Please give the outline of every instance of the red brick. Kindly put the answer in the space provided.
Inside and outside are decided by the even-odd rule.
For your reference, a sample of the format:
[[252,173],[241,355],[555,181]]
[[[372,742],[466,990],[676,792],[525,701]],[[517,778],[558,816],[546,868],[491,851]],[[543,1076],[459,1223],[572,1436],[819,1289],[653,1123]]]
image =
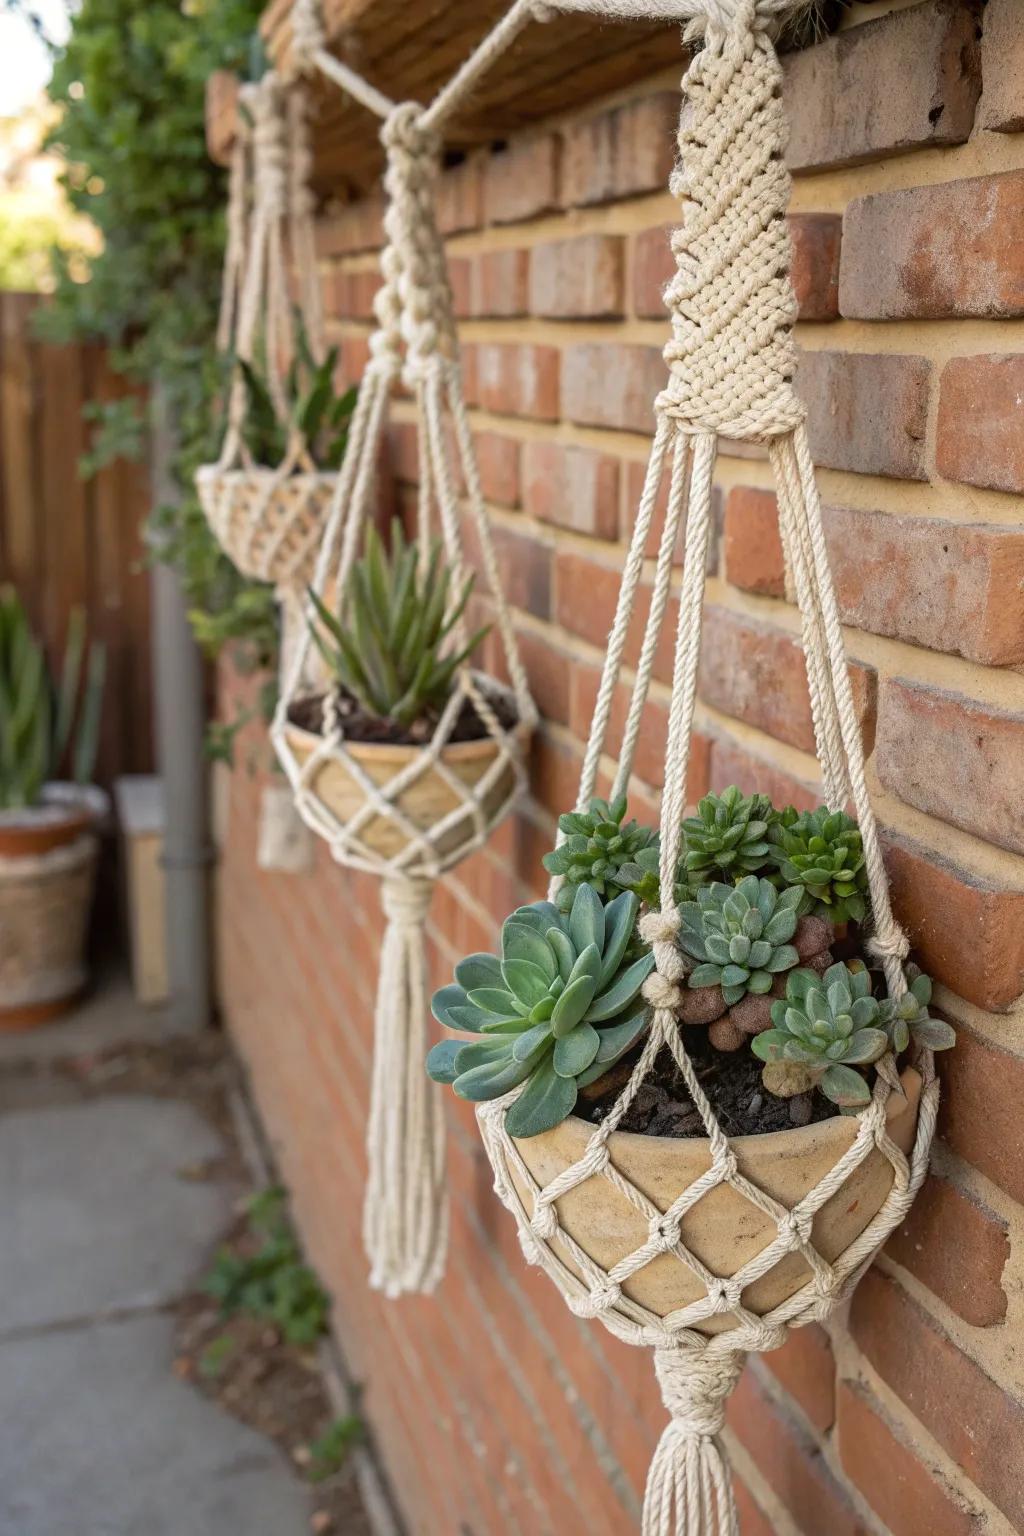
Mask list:
[[315,227],[315,242],[317,255],[321,257],[342,256],[379,248],[384,243],[383,223],[384,203],[382,194],[372,194],[344,206],[337,211],[318,220]]
[[483,197],[485,223],[493,224],[509,224],[531,219],[556,207],[558,202],[558,187],[560,142],[554,134],[515,140],[509,147],[490,156],[485,166]]
[[880,693],[877,768],[884,786],[913,806],[1013,852],[1024,853],[1024,713],[997,710],[962,695],[895,678],[886,680]]
[[340,293],[339,298],[340,318],[369,321],[374,321],[374,298],[382,283],[380,271],[375,267],[339,274]]
[[969,1162],[1019,1203],[1024,1203],[1024,1148],[1020,1134],[1020,1107],[1024,1090],[1024,1058],[989,1041],[961,1022],[957,1024],[957,1046],[937,1057],[942,1083],[939,1124],[942,1137],[956,1154]]
[[[804,751],[814,751],[815,741],[802,645],[794,636],[714,605],[706,608],[698,687],[702,699],[714,708]],[[873,738],[876,683],[874,670],[851,662],[850,673],[857,716],[868,752]]]
[[539,243],[530,252],[529,307],[531,314],[547,318],[595,318],[621,315],[623,300],[623,259],[624,241],[621,236],[590,234],[563,240]]
[[1009,1253],[1008,1224],[983,1202],[933,1173],[922,1187],[907,1218],[888,1241],[886,1251],[973,1327],[989,1327],[1006,1315],[1007,1299],[1002,1287],[1002,1272]]
[[517,440],[493,431],[482,431],[475,434],[474,439],[478,468],[485,500],[506,507],[516,507],[520,502],[520,445]]
[[954,358],[945,365],[940,381],[937,451],[937,469],[947,479],[1001,491],[1024,493],[1024,355],[1009,354]]
[[[633,770],[640,779],[656,789],[663,785],[668,731],[668,710],[663,702],[649,697],[645,703],[641,728],[634,755]],[[583,743],[588,740],[595,710],[600,676],[599,667],[580,662],[572,666],[570,685],[570,727]],[[695,802],[711,788],[708,775],[710,740],[696,729],[692,734],[687,776],[687,800]],[[614,756],[624,733],[633,690],[621,683],[614,694],[606,741],[607,751]]]
[[891,1387],[958,1466],[1017,1527],[1024,1521],[1024,1464],[1018,1456],[1007,1453],[1008,1447],[1019,1445],[1024,1434],[1024,1405],[1001,1389],[982,1369],[959,1350],[935,1321],[892,1280],[871,1269],[855,1291],[850,1316],[852,1335],[882,1379]]
[[816,1443],[774,1400],[753,1370],[748,1367],[731,1399],[727,1421],[801,1531],[814,1534],[827,1532],[829,1536],[869,1536],[868,1527],[863,1523],[825,1463]]
[[1007,1011],[1024,992],[1024,881],[1016,889],[989,880],[910,840],[884,830],[886,864],[896,916],[907,931],[921,964],[930,974],[970,1002],[990,1011]]
[[544,720],[567,724],[569,719],[569,691],[570,665],[568,655],[548,640],[532,630],[518,629],[516,635],[521,659],[526,670],[532,695]]
[[[631,460],[627,463],[626,497],[623,536],[628,538],[635,522],[645,482],[647,463]],[[658,557],[667,509],[670,480],[669,470],[667,465],[662,477],[646,546],[647,557],[653,560]],[[718,553],[722,523],[723,492],[721,486],[713,486],[712,491],[711,520],[712,524],[709,534],[706,566],[709,574],[714,574],[718,567]],[[685,516],[677,538],[673,564],[682,565],[685,536]]]
[[508,318],[526,315],[528,307],[528,293],[529,254],[525,249],[508,248],[484,252],[475,257],[472,291],[471,312],[474,316]]
[[458,319],[470,318],[473,314],[473,262],[467,257],[450,257],[447,262],[448,276],[452,296],[453,312]]
[[953,1494],[919,1459],[904,1432],[898,1431],[868,1389],[860,1384],[842,1382],[839,1393],[839,1448],[843,1469],[881,1519],[892,1536],[969,1536],[978,1528],[974,1516],[962,1507]]
[[774,1528],[768,1518],[759,1507],[750,1491],[742,1481],[734,1475],[733,1480],[734,1492],[740,1528],[740,1536],[775,1536]]
[[795,172],[853,164],[899,152],[964,142],[970,135],[981,84],[975,7],[957,0],[936,0],[862,24],[812,47],[791,53],[784,58],[785,96],[790,105],[791,133],[786,160]]
[[583,447],[542,440],[528,440],[524,446],[523,475],[523,499],[525,511],[539,520],[577,532],[608,540],[615,539],[618,529],[619,461],[610,455]]
[[343,379],[350,383],[355,382],[362,378],[370,359],[369,340],[365,335],[345,335],[340,344],[340,366]]
[[827,543],[844,622],[855,627],[996,666],[1024,662],[1024,533],[1001,525],[966,524],[835,507],[828,507],[824,514]]
[[778,768],[776,764],[753,753],[728,737],[714,735],[711,744],[709,780],[712,789],[719,791],[732,784],[738,785],[744,793],[758,792],[767,794],[776,806],[782,807],[792,803],[798,810],[813,809],[821,803],[820,787],[796,779]]
[[840,298],[843,316],[867,319],[907,318],[936,319],[964,317],[997,318],[1024,314],[1024,171],[1012,171],[936,185],[885,192],[855,199],[845,213]]
[[[791,275],[797,300],[799,318],[808,321],[829,321],[838,316],[838,289],[842,218],[836,214],[789,214],[788,222],[792,245]],[[644,231],[633,238],[632,297],[634,313],[643,318],[664,319],[666,312],[663,296],[664,289],[676,270],[669,242],[673,224]]]
[[814,1429],[823,1434],[831,1428],[835,1418],[835,1386],[836,1368],[830,1339],[825,1330],[815,1323],[791,1330],[785,1346],[764,1355],[764,1364],[797,1403]]
[[450,235],[478,228],[483,221],[483,162],[480,156],[471,156],[457,166],[446,169],[437,182],[436,207],[439,231],[444,235]]
[[555,347],[525,343],[486,343],[478,343],[477,356],[479,399],[483,409],[497,413],[550,421],[557,419],[559,412],[559,384],[560,354]]
[[925,438],[931,365],[923,358],[912,356],[803,351],[799,361],[797,387],[808,408],[807,425],[815,463],[826,467],[912,480],[926,479]]
[[528,535],[521,535],[503,527],[494,527],[492,533],[498,564],[505,586],[505,597],[510,604],[543,619],[550,617],[551,603],[551,549]]
[[984,29],[981,49],[983,89],[978,109],[978,127],[1006,133],[1015,133],[1024,130],[1024,37],[1021,32],[1018,0],[988,0],[984,15]]
[[675,161],[676,136],[680,105],[678,91],[666,91],[601,113],[571,125],[563,132],[562,199],[565,206],[591,205],[664,189]]
[[610,343],[583,343],[569,346],[564,355],[562,377],[562,413],[569,419],[580,424],[649,434],[654,430],[654,399],[665,385],[668,375],[660,348]]
[[530,763],[530,791],[532,798],[554,818],[569,810],[576,804],[582,758],[579,752],[542,729],[535,733],[531,746]]
[[735,487],[727,494],[724,516],[724,549],[725,575],[728,582],[744,590],[762,595],[780,597],[785,595],[785,567],[779,530],[777,501],[774,492],[746,487]]

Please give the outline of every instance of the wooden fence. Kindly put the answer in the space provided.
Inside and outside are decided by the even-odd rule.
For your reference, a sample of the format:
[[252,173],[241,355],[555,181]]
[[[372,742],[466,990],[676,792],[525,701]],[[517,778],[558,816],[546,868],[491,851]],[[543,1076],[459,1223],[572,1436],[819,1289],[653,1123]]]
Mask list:
[[49,345],[37,340],[33,321],[42,299],[30,294],[0,292],[0,579],[14,583],[53,656],[60,656],[69,612],[79,604],[87,614],[90,635],[106,643],[108,664],[97,780],[107,786],[120,773],[152,770],[149,590],[142,531],[149,504],[146,467],[117,461],[88,480],[79,474],[79,461],[89,442],[90,426],[82,411],[87,404],[123,397],[128,387],[112,370],[103,347],[88,345]]

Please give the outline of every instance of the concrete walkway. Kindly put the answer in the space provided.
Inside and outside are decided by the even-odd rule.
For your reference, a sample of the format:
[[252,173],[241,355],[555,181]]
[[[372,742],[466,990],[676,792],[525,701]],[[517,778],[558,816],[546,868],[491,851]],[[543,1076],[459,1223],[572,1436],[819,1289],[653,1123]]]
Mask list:
[[168,1099],[114,1096],[0,1113],[0,1536],[309,1536],[306,1492],[273,1445],[226,1415],[173,1373],[174,1324],[167,1310],[193,1282],[229,1218],[238,1190],[227,1183],[189,1178],[187,1172],[223,1152],[218,1137],[191,1104]]

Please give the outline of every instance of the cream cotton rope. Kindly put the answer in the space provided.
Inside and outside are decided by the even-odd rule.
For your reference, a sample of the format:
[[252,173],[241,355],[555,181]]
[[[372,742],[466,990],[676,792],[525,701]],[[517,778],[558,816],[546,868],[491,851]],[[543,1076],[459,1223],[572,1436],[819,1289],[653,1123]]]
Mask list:
[[[434,1289],[444,1272],[448,1229],[443,1110],[423,1072],[429,1012],[424,929],[433,884],[445,869],[481,846],[525,785],[524,746],[536,717],[501,584],[462,393],[461,370],[445,259],[433,209],[441,143],[423,124],[421,107],[407,103],[388,108],[382,136],[387,156],[383,284],[375,298],[377,325],[313,581],[318,594],[332,587],[342,604],[362,534],[374,517],[377,462],[390,393],[400,377],[416,403],[421,468],[417,533],[423,549],[434,530],[440,534],[456,591],[464,568],[461,512],[445,426],[450,423],[469,516],[481,552],[484,584],[511,684],[510,690],[462,665],[432,738],[382,776],[355,743],[347,743],[332,693],[325,697],[321,735],[299,742],[288,721],[292,702],[300,695],[311,635],[302,633],[271,734],[305,822],[327,840],[337,861],[381,876],[385,928],[375,1019],[364,1231],[372,1285],[391,1297]],[[467,776],[451,733],[467,702],[486,728],[483,771]],[[416,816],[414,800],[428,790],[440,800],[436,816]],[[317,34],[297,12],[298,37],[317,50]],[[327,790],[340,774],[350,796],[341,808]],[[503,725],[498,702],[511,707],[516,726]],[[464,643],[462,622],[453,633],[454,644]]]

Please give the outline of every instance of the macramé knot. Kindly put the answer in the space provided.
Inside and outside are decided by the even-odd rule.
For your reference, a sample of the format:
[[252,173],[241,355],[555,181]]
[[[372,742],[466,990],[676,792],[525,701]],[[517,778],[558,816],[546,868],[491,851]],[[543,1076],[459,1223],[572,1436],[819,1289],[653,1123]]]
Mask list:
[[422,125],[423,107],[416,101],[406,101],[396,105],[384,123],[381,132],[381,140],[387,152],[401,151],[414,160],[428,159],[437,153],[438,143],[436,135]]
[[317,0],[295,0],[292,12],[292,50],[296,65],[300,72],[308,72],[312,67],[315,54],[325,47],[325,35]]
[[663,1346],[655,1350],[655,1369],[665,1405],[672,1417],[674,1426],[688,1436],[712,1438],[720,1432],[724,1424],[726,1405],[742,1371],[745,1357],[740,1351],[711,1356],[706,1350],[699,1352],[679,1346]]
[[285,120],[282,108],[281,92],[275,76],[266,76],[252,102],[254,125],[252,134],[256,199],[263,204],[271,218],[281,218],[285,212],[287,195],[288,151]]
[[381,897],[382,909],[389,923],[402,927],[421,927],[425,920],[433,890],[432,881],[392,875],[382,882]]
[[646,1001],[657,1010],[675,1011],[679,1009],[683,1000],[683,992],[680,986],[655,970],[645,980],[642,987],[642,993]]
[[903,962],[910,953],[910,945],[907,937],[903,930],[893,924],[886,934],[876,933],[866,940],[866,947],[870,954],[880,959],[893,958]]

